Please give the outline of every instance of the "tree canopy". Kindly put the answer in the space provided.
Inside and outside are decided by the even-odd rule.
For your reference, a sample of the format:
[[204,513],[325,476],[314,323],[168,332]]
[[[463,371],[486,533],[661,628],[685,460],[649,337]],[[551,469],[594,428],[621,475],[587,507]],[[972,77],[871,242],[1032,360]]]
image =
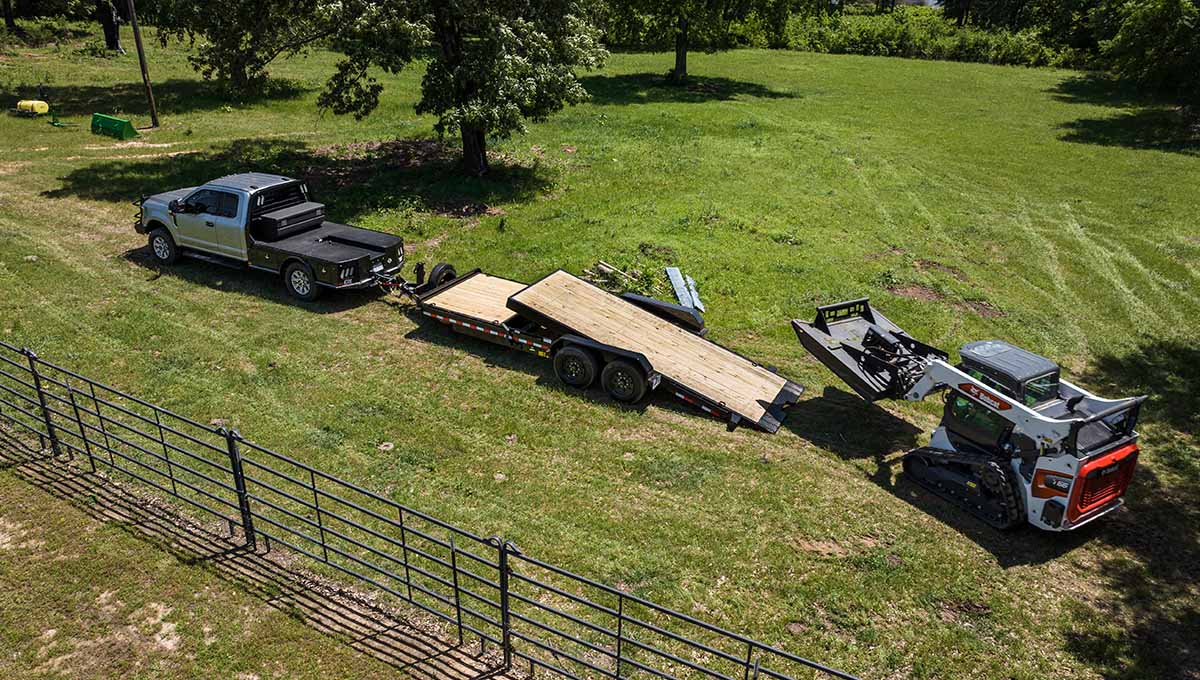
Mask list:
[[162,0],[159,22],[166,30],[162,38],[188,39],[198,48],[191,62],[206,77],[215,78],[243,91],[257,87],[265,76],[267,66],[280,55],[301,51],[320,39],[345,56],[319,96],[319,106],[337,113],[365,117],[377,107],[383,88],[371,69],[395,74],[419,60],[427,66],[416,112],[434,114],[438,134],[461,134],[465,168],[474,175],[487,172],[486,140],[522,131],[526,120],[540,121],[565,106],[583,101],[588,95],[576,77],[576,69],[598,68],[607,56],[583,0],[413,0],[401,3],[378,0],[230,0],[216,13],[204,0]]

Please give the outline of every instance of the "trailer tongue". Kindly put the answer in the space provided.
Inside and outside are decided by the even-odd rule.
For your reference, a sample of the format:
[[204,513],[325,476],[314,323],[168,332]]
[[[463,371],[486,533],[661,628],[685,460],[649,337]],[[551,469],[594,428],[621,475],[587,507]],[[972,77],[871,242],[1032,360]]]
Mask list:
[[561,270],[529,285],[475,271],[458,278],[442,264],[434,270],[433,282],[406,290],[425,316],[446,324],[460,333],[553,359],[556,374],[567,385],[583,389],[598,382],[614,400],[631,403],[640,401],[648,391],[661,387],[677,398],[713,416],[727,421],[731,428],[744,423],[772,433],[778,430],[788,408],[797,401],[804,388],[772,371],[703,337],[706,330],[702,319],[694,309],[635,295],[616,296]]
[[914,339],[862,299],[819,307],[813,323],[793,319],[792,326],[803,346],[865,400],[898,399],[917,401],[936,391],[948,390],[942,423],[932,435],[930,445],[907,453],[903,469],[913,480],[1001,529],[1027,522],[1045,530],[1071,530],[1119,508],[1137,462],[1136,424],[1143,397],[1115,400],[1102,399],[1062,379],[1056,363],[999,340],[968,343],[960,349],[962,364],[950,366],[947,353]]

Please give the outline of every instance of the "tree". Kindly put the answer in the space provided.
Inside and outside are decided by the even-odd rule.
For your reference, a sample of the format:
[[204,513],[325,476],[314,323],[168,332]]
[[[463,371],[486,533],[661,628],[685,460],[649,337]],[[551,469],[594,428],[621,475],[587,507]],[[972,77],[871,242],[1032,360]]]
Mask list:
[[489,136],[503,138],[524,129],[524,120],[541,121],[564,106],[585,100],[588,96],[575,74],[575,68],[599,68],[607,54],[600,45],[598,32],[587,19],[586,8],[577,0],[415,0],[407,3],[361,2],[355,9],[358,18],[337,34],[333,47],[347,55],[319,99],[321,107],[362,117],[375,109],[382,86],[367,71],[373,65],[392,73],[399,72],[430,47],[417,113],[430,113],[438,117],[434,127],[440,135],[458,132],[462,138],[464,168],[473,175],[487,173],[486,141]]
[[683,81],[688,75],[687,58],[690,45],[699,43],[715,49],[728,43],[731,23],[744,19],[754,10],[767,17],[780,9],[773,0],[610,0],[615,5],[623,5],[622,9],[648,16],[651,30],[658,34],[671,36],[674,44],[675,62],[669,76],[672,80]]
[[298,53],[316,41],[332,35],[338,25],[335,5],[319,0],[236,0],[220,3],[219,10],[205,0],[159,0],[147,19],[159,27],[159,39],[165,46],[171,39],[189,42],[197,50],[188,60],[205,78],[218,81],[236,93],[248,93],[260,88],[267,77],[266,67],[281,55]]
[[122,18],[112,0],[96,0],[95,5],[96,17],[102,28],[105,41],[106,49],[116,51],[124,54],[125,52],[120,43],[120,33],[119,26]]
[[207,0],[164,0],[157,17],[164,34],[200,45],[191,61],[197,70],[242,92],[259,87],[271,62],[281,54],[297,52],[322,39],[345,56],[318,99],[321,108],[362,118],[376,109],[383,87],[370,71],[372,67],[396,74],[419,59],[427,65],[416,112],[436,115],[435,128],[440,135],[459,133],[462,139],[464,168],[476,176],[488,172],[487,138],[504,138],[524,129],[524,120],[541,121],[567,104],[581,102],[588,96],[574,71],[599,67],[607,55],[589,18],[588,0],[311,0],[227,0],[216,13]]
[[19,30],[15,20],[11,4],[11,0],[0,0],[0,4],[2,7],[4,17],[5,27],[8,31],[15,33]]
[[1101,42],[1101,52],[1115,76],[1144,90],[1171,96],[1181,103],[1190,118],[1200,114],[1200,82],[1200,3],[1196,0],[1142,0],[1129,3],[1121,8],[1121,19],[1115,37]]

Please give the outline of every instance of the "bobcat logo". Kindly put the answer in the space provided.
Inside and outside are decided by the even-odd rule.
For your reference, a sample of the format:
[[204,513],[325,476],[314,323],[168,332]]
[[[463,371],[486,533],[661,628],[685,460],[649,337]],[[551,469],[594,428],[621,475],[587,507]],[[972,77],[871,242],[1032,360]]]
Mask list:
[[1011,404],[972,383],[962,383],[957,387],[964,393],[982,403],[994,409],[1003,411],[1011,409]]

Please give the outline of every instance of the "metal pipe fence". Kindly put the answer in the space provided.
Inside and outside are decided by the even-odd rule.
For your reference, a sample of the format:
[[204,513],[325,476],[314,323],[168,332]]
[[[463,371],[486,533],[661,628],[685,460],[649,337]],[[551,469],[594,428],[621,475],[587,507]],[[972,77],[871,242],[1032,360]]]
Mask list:
[[358,582],[423,611],[442,622],[464,645],[468,636],[499,651],[500,665],[488,674],[506,672],[519,664],[531,674],[543,671],[574,680],[597,678],[743,680],[833,677],[854,680],[851,675],[722,628],[523,554],[514,544],[497,537],[482,537],[248,440],[236,430],[205,425],[41,359],[35,353],[0,341],[0,422],[39,441],[38,450],[57,460],[84,460],[90,471],[133,479],[203,515],[221,520],[251,551],[277,544],[313,562],[316,569]]

